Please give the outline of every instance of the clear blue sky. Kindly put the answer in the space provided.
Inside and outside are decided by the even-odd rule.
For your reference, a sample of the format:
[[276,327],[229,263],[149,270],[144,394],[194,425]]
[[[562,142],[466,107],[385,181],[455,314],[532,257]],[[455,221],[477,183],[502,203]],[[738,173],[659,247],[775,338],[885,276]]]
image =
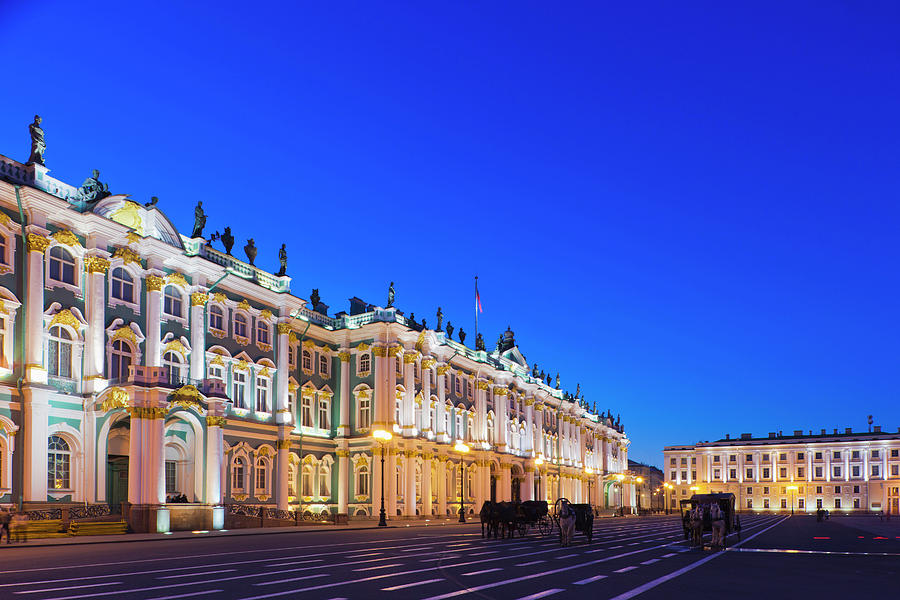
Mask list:
[[480,325],[489,346],[509,323],[528,359],[556,374],[571,391],[580,380],[589,400],[620,414],[633,441],[631,457],[659,464],[663,445],[718,438],[729,433],[864,426],[869,412],[886,428],[900,427],[898,388],[898,177],[900,161],[900,15],[896,2],[695,3],[484,3],[212,3],[203,8],[176,2],[0,2],[4,90],[0,97],[0,152],[24,161],[28,155],[27,125],[36,112],[43,116],[51,174],[77,185],[96,167],[112,190],[146,202],[152,194],[181,230],[189,233],[196,200],[204,200],[211,231],[231,224],[240,246],[254,236],[263,266],[275,270],[279,244],[287,242],[294,293],[306,297],[314,286],[335,311],[353,295],[384,304],[388,281],[395,280],[398,307],[434,322],[436,306],[473,337],[472,278],[478,273],[485,311]]

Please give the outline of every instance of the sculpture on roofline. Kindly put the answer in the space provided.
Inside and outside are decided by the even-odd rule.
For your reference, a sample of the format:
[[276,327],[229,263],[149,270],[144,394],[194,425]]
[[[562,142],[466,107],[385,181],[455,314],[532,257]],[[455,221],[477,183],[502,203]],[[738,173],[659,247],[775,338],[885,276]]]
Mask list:
[[421,322],[421,325],[420,330],[424,330],[427,329],[426,319],[424,317]]
[[447,338],[451,340],[452,340],[453,332],[455,328],[452,325],[451,321],[448,320],[447,327]]
[[286,272],[287,258],[286,245],[283,243],[279,251],[279,256],[280,268],[276,276],[285,276]]
[[466,333],[464,331],[462,327],[459,330],[459,339],[460,343],[464,344],[465,342]]
[[535,362],[532,367],[532,371],[531,373],[533,378],[538,378],[539,373],[538,370],[538,364]]
[[407,316],[407,323],[410,328],[415,329],[416,327],[416,323],[414,315],[414,312],[411,312],[409,316],[408,318]]
[[312,310],[315,311],[320,301],[320,297],[319,293],[318,288],[312,289],[310,297],[310,301],[312,305]]
[[558,372],[556,375],[556,389],[560,389],[560,376]]
[[35,115],[33,123],[29,125],[29,130],[31,138],[31,150],[28,162],[41,165],[45,165],[44,158],[44,154],[46,147],[43,130],[40,126],[42,120],[39,115]]
[[391,281],[389,286],[388,295],[388,299],[387,308],[393,307],[395,296],[394,283],[395,282]]
[[581,392],[580,383],[578,383],[576,388],[575,397],[578,398],[581,394]]
[[254,263],[258,250],[254,242],[253,238],[250,238],[244,248],[246,255],[251,266],[255,266]]
[[[440,332],[442,331],[442,327],[443,315],[440,305],[437,310],[436,316],[437,320],[437,326],[435,331]],[[449,327],[449,323],[448,321],[448,325]]]
[[192,234],[192,238],[202,237],[202,233],[206,223],[207,217],[202,207],[202,201],[198,201],[197,205],[195,208],[195,220]]
[[478,351],[484,351],[485,349],[483,337],[481,333],[476,334],[475,346],[475,350]]
[[96,169],[92,171],[92,175],[86,179],[78,191],[79,197],[85,202],[95,202],[109,196],[108,186],[99,181],[100,172]]
[[220,237],[224,247],[227,255],[231,256],[231,251],[235,243],[235,239],[232,234],[230,227],[226,226],[223,232]]

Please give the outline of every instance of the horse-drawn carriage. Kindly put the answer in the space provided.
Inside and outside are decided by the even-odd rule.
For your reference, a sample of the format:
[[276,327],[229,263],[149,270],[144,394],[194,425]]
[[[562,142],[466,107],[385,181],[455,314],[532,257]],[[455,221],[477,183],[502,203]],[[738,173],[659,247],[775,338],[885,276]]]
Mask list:
[[[713,527],[710,511],[711,504],[717,504],[721,510],[724,522],[725,531],[722,537],[723,548],[729,535],[737,533],[740,540],[740,519],[736,513],[735,496],[731,493],[712,493],[710,494],[694,494],[688,499],[681,500],[680,505],[684,535],[686,540],[692,539],[694,523],[698,523],[699,533],[699,540],[692,540],[692,544],[703,546],[703,535],[708,532],[712,533]],[[699,519],[692,519],[692,517],[699,517]],[[700,513],[695,512],[699,509]]]
[[530,530],[536,529],[541,536],[549,534],[553,527],[553,521],[549,515],[548,505],[546,501],[504,502],[497,502],[485,501],[479,514],[481,522],[483,537],[513,537],[516,532],[522,537],[526,536]]
[[588,543],[592,542],[594,516],[593,507],[589,504],[575,504],[570,502],[565,498],[559,498],[554,505],[554,520],[560,532],[561,536],[565,537],[561,521],[565,516],[567,510],[574,514],[574,530],[584,534],[587,538]]

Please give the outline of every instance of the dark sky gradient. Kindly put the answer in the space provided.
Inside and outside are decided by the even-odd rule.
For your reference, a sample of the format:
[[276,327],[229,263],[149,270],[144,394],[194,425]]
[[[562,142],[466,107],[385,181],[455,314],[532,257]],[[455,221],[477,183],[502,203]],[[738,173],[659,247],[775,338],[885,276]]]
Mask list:
[[900,10],[895,2],[752,2],[742,9],[710,3],[642,3],[640,8],[583,3],[233,3],[145,3],[0,0],[0,38],[4,87],[0,100],[0,152],[24,161],[28,155],[27,125],[35,112],[43,116],[52,175],[77,185],[96,167],[113,190],[146,202],[152,194],[181,230],[189,233],[196,200],[204,200],[212,231],[231,224],[239,243],[255,237],[262,267],[276,270],[278,245],[287,241],[294,293],[306,297],[314,286],[333,310],[343,310],[353,294],[383,305],[389,280],[396,281],[398,307],[434,322],[436,306],[473,338],[472,277],[478,273],[485,310],[480,325],[490,346],[509,323],[527,359],[560,376],[570,391],[580,381],[589,401],[622,414],[635,458],[659,464],[663,445],[715,439],[729,433],[864,426],[867,413],[888,429],[900,426],[898,387],[898,166],[900,162]]

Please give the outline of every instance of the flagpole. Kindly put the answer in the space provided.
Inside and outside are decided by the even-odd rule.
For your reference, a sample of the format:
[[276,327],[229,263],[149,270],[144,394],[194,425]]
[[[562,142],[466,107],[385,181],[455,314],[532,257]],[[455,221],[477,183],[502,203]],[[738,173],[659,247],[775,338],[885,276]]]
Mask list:
[[478,293],[477,284],[478,276],[475,276],[475,301],[474,305],[475,313],[475,337],[477,340],[478,332]]

